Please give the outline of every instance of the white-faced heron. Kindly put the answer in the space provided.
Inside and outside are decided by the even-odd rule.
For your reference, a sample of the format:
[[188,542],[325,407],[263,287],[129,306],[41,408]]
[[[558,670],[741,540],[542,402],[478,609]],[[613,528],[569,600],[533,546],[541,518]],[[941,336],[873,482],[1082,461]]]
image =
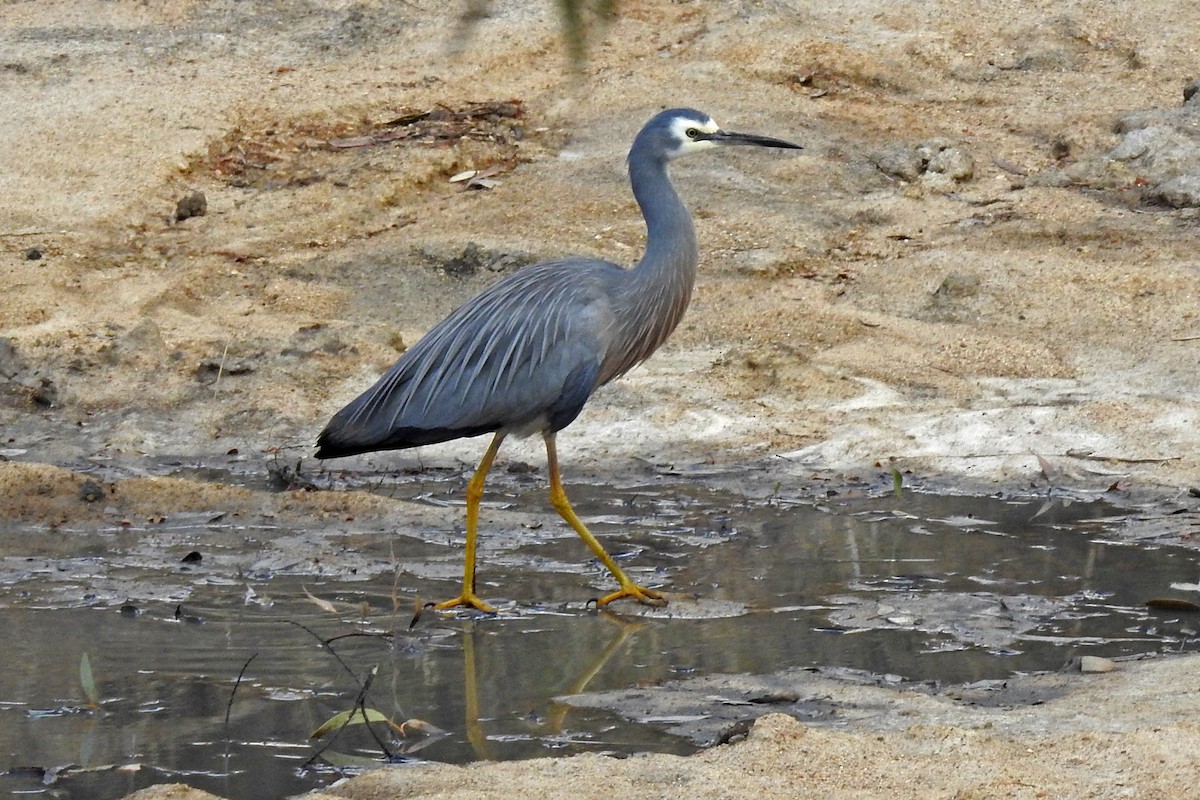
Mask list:
[[772,138],[722,131],[708,115],[692,109],[671,109],[654,116],[637,135],[628,156],[629,178],[647,227],[646,252],[631,269],[595,259],[569,258],[530,265],[502,279],[459,307],[402,355],[375,385],[336,414],[318,437],[318,459],[425,445],[488,433],[495,434],[467,487],[465,563],[462,591],[456,598],[434,605],[437,610],[466,605],[485,612],[495,611],[475,593],[475,564],[479,506],[487,474],[506,435],[542,434],[546,446],[551,504],[616,578],[620,588],[596,601],[600,607],[625,596],[652,606],[667,603],[662,594],[631,581],[574,512],[563,489],[556,450],[556,433],[572,423],[594,391],[649,357],[677,327],[691,297],[698,258],[697,240],[690,215],[668,179],[667,163],[678,156],[730,144],[799,149],[798,145]]

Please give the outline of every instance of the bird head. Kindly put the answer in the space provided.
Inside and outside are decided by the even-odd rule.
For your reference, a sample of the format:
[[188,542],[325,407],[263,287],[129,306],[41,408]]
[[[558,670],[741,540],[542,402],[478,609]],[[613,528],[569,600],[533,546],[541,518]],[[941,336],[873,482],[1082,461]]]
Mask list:
[[736,133],[722,130],[710,116],[694,109],[676,108],[661,112],[645,125],[635,141],[634,148],[641,146],[667,160],[684,155],[726,145],[756,146],[789,149],[801,149],[800,145],[774,138],[749,134]]

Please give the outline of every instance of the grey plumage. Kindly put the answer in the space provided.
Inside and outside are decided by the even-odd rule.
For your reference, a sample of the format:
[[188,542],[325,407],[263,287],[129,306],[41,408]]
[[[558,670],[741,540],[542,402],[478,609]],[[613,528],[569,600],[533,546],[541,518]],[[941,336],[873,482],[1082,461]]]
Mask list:
[[[786,148],[799,146],[779,140],[720,131],[708,116],[692,109],[671,109],[655,116],[637,135],[627,160],[632,188],[647,225],[647,246],[642,259],[631,269],[595,259],[571,258],[534,264],[500,280],[455,310],[401,357],[376,384],[335,415],[318,438],[317,458],[330,458],[381,450],[400,449],[488,433],[498,434],[473,482],[481,492],[484,474],[505,435],[541,432],[547,439],[553,494],[558,478],[552,436],[575,419],[595,389],[621,375],[651,355],[676,328],[690,300],[699,254],[691,218],[667,177],[667,163],[674,156],[724,143]],[[463,596],[440,607],[461,604],[490,609],[473,595],[473,564],[468,564]],[[592,547],[594,541],[574,516],[562,495],[560,511]],[[627,580],[605,555],[604,559],[625,590]],[[473,561],[474,530],[468,525],[468,554]]]
[[[459,308],[421,339],[369,390],[336,415],[321,436],[319,458],[428,444],[505,429],[521,431],[544,420],[553,430],[560,430],[573,420],[594,388],[630,368],[637,361],[608,355],[621,327],[609,297],[626,273],[618,266],[599,261],[578,259],[540,263],[511,274]],[[529,315],[529,303],[536,302],[540,314]]]

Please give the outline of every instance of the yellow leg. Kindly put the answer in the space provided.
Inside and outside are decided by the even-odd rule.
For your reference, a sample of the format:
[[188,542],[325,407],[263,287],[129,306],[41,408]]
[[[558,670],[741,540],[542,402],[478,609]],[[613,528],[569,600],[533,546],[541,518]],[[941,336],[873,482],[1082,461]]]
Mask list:
[[561,479],[556,451],[555,434],[551,432],[544,434],[550,483],[550,498],[553,506],[563,519],[568,523],[609,570],[619,583],[619,590],[599,599],[596,604],[602,607],[615,600],[628,597],[646,605],[663,606],[667,604],[667,600],[660,593],[641,586],[632,581],[616,563],[573,511],[566,494]]
[[487,613],[496,613],[496,609],[480,599],[475,593],[475,568],[479,507],[482,497],[486,476],[505,437],[504,433],[497,433],[490,444],[467,487],[466,494],[466,539],[464,559],[464,575],[462,592],[458,597],[433,605],[434,610],[445,610],[461,606],[468,606]]

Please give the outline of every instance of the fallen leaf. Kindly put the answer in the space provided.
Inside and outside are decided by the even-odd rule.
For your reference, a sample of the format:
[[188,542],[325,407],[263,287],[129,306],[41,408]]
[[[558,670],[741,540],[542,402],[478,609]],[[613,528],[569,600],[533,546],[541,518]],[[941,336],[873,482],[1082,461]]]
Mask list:
[[89,705],[92,709],[99,709],[100,705],[89,658],[86,652],[81,657],[79,670],[80,674],[80,681]]
[[324,611],[335,614],[338,613],[335,605],[331,602],[314,596],[306,587],[302,586],[305,596],[314,604]]
[[409,731],[423,734],[427,736],[435,736],[446,735],[448,732],[428,722],[418,719],[412,718],[407,720],[399,725],[398,729],[403,735],[407,735]]
[[1044,478],[1049,481],[1051,473],[1053,470],[1049,462],[1041,456],[1035,453],[1034,454]]
[[380,711],[370,708],[355,708],[336,714],[312,732],[309,738],[316,739],[326,735],[345,726],[365,723],[382,722],[387,724],[399,732],[403,734],[403,727],[395,725],[390,719]]

